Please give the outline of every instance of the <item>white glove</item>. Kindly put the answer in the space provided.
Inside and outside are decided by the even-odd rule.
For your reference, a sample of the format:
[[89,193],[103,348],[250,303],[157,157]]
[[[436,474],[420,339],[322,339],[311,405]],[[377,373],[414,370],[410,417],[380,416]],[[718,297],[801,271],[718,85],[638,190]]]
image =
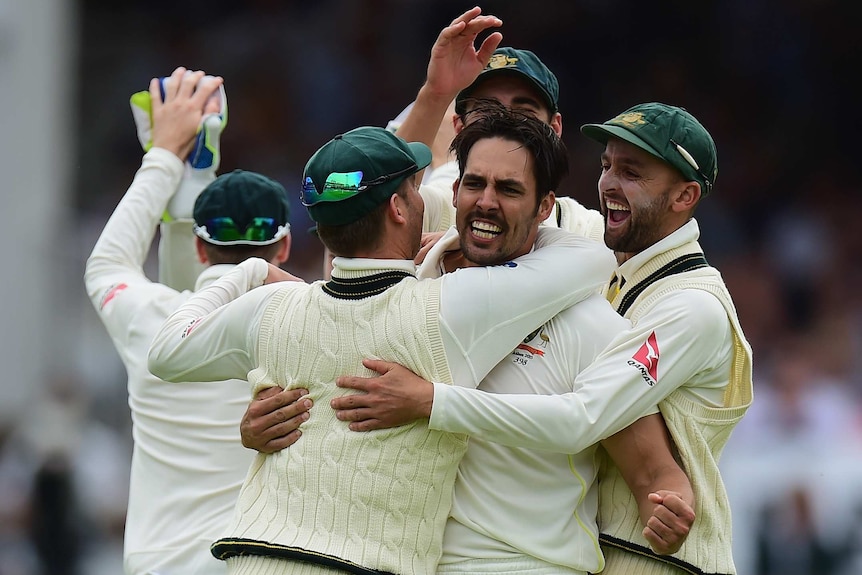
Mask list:
[[[224,85],[212,96],[220,100],[219,112],[206,115],[202,119],[193,149],[185,160],[185,172],[178,189],[170,200],[163,218],[164,221],[183,220],[191,220],[195,201],[202,190],[215,179],[217,170],[220,164],[220,136],[227,123],[227,101]],[[137,130],[138,138],[145,152],[152,148],[152,109],[149,91],[139,91],[130,96],[130,105]],[[161,80],[161,91],[164,98],[166,83],[170,78],[164,76]],[[207,80],[206,75],[200,82]]]

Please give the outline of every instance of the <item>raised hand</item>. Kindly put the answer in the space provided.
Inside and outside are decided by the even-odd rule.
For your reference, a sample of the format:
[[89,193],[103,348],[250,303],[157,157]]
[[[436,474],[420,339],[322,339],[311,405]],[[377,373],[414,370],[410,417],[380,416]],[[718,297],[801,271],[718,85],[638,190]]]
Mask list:
[[432,48],[427,73],[426,85],[434,94],[445,95],[451,99],[461,90],[470,85],[489,62],[490,58],[502,40],[502,33],[494,32],[488,35],[477,49],[475,43],[479,34],[488,29],[502,26],[502,20],[492,15],[481,15],[481,7],[474,7],[452,21],[452,23],[441,31]]
[[178,67],[172,74],[166,87],[164,99],[162,98],[160,81],[157,77],[151,80],[149,89],[153,123],[152,128],[152,145],[169,150],[181,158],[186,158],[194,147],[195,139],[203,119],[212,105],[210,99],[223,83],[222,77],[210,77],[207,82],[200,82],[204,77],[204,71],[188,72],[184,67]]

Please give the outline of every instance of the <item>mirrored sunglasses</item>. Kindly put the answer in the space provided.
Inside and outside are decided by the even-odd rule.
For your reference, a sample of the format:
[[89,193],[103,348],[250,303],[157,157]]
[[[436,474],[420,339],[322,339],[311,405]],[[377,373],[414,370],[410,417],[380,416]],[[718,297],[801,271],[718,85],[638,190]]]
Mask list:
[[279,224],[274,218],[259,217],[253,218],[247,227],[242,229],[229,217],[221,217],[207,220],[204,225],[194,227],[194,231],[197,236],[212,244],[221,245],[241,244],[254,245],[265,245],[274,243],[287,235],[289,231],[289,224]]
[[306,177],[302,188],[301,199],[303,206],[311,206],[321,202],[335,202],[347,199],[369,188],[418,171],[416,164],[393,173],[384,175],[371,180],[363,180],[364,175],[363,171],[357,171],[342,173],[331,173],[325,181],[321,192],[318,192],[317,188],[310,177]]

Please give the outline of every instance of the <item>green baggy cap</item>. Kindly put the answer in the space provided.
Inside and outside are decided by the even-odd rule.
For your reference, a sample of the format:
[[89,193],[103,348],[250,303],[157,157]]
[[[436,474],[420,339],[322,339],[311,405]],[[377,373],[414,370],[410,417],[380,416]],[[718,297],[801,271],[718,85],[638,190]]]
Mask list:
[[558,110],[559,88],[556,76],[549,69],[533,52],[509,47],[500,47],[495,50],[487,65],[471,85],[459,92],[456,98],[456,109],[457,113],[463,113],[464,102],[478,85],[491,78],[504,74],[515,75],[525,79],[539,91],[551,112],[555,114]]
[[404,179],[418,172],[431,163],[431,152],[428,146],[418,142],[408,143],[384,128],[378,127],[360,127],[335,137],[323,146],[309,159],[304,171],[301,199],[313,222],[326,225],[343,225],[357,221],[389,198],[397,191]]
[[251,245],[262,245],[273,243],[286,235],[289,230],[290,207],[285,188],[280,183],[259,173],[238,169],[219,176],[206,187],[196,199],[193,210],[196,234],[207,242],[220,245],[246,244]]
[[589,138],[605,144],[611,136],[624,140],[663,160],[679,170],[687,180],[700,182],[704,197],[708,195],[714,186],[718,171],[716,147],[712,137],[696,118],[683,108],[660,103],[653,102],[636,105],[615,117],[601,124],[588,124],[581,126],[581,132]]

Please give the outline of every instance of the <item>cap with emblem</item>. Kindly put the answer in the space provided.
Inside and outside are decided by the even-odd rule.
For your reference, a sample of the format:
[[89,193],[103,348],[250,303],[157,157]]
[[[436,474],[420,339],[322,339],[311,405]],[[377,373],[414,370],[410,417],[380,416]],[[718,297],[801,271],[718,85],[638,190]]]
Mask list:
[[462,115],[465,111],[465,102],[479,85],[491,78],[498,77],[502,75],[512,75],[523,78],[539,91],[550,111],[555,114],[558,110],[559,88],[557,78],[533,52],[509,47],[499,47],[494,52],[487,65],[471,85],[459,92],[456,98],[456,112]]
[[235,170],[219,176],[204,189],[195,201],[193,213],[195,234],[206,242],[218,245],[265,245],[275,243],[289,233],[289,221],[290,210],[286,191],[280,183],[258,173],[241,170]]
[[416,142],[408,143],[382,127],[360,127],[335,137],[324,145],[309,159],[304,171],[301,199],[312,220],[319,224],[330,225],[345,225],[358,220],[389,199],[398,189],[404,180],[429,165],[431,161],[431,152],[427,145]]
[[615,117],[601,124],[586,124],[581,127],[581,132],[589,138],[605,144],[611,136],[619,138],[632,144],[663,160],[679,170],[687,180],[700,182],[704,197],[710,193],[715,183],[718,171],[716,147],[712,137],[696,118],[683,108],[660,103],[653,102],[636,105]]

